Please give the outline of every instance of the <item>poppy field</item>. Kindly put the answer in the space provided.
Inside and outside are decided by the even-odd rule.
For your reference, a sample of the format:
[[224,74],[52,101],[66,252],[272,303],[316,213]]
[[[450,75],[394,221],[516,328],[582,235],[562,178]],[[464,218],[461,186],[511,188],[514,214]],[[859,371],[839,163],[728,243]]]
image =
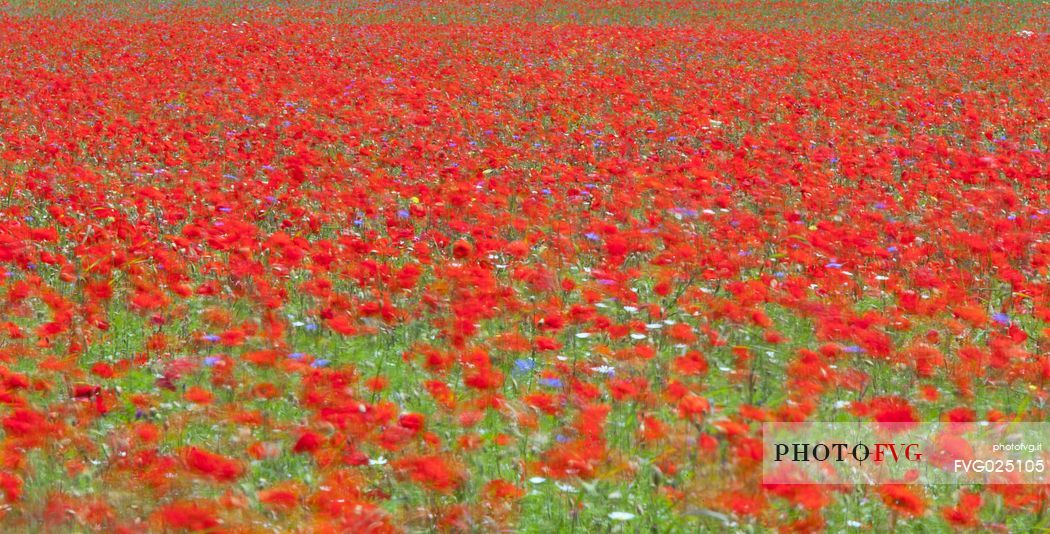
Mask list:
[[760,424],[769,421],[965,422],[1050,420],[1050,4],[1043,2],[958,2],[571,0],[252,2],[182,1],[7,1],[0,10],[0,532],[379,532],[1026,531],[1050,528],[1050,487],[1037,485],[762,485]]

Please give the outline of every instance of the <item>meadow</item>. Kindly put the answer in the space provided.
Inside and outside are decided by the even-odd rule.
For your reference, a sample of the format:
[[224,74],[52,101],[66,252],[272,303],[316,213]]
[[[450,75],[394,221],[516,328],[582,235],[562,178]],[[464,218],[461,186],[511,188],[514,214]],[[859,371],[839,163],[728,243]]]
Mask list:
[[1050,528],[1047,485],[762,485],[762,421],[1046,421],[1050,415],[1050,4],[1043,2],[528,0],[388,2],[177,1],[77,2],[0,0],[0,530],[7,532],[594,532],[1030,531]]

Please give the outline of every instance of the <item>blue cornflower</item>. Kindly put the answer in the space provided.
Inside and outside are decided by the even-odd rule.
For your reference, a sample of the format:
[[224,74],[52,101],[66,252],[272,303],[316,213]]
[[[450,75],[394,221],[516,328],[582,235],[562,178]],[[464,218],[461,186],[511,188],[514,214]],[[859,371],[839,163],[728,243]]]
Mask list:
[[539,380],[539,382],[541,385],[553,388],[560,388],[564,386],[561,380],[556,378],[544,378]]
[[520,372],[524,373],[530,371],[535,368],[535,362],[531,360],[525,359],[517,359],[515,362],[515,369]]

